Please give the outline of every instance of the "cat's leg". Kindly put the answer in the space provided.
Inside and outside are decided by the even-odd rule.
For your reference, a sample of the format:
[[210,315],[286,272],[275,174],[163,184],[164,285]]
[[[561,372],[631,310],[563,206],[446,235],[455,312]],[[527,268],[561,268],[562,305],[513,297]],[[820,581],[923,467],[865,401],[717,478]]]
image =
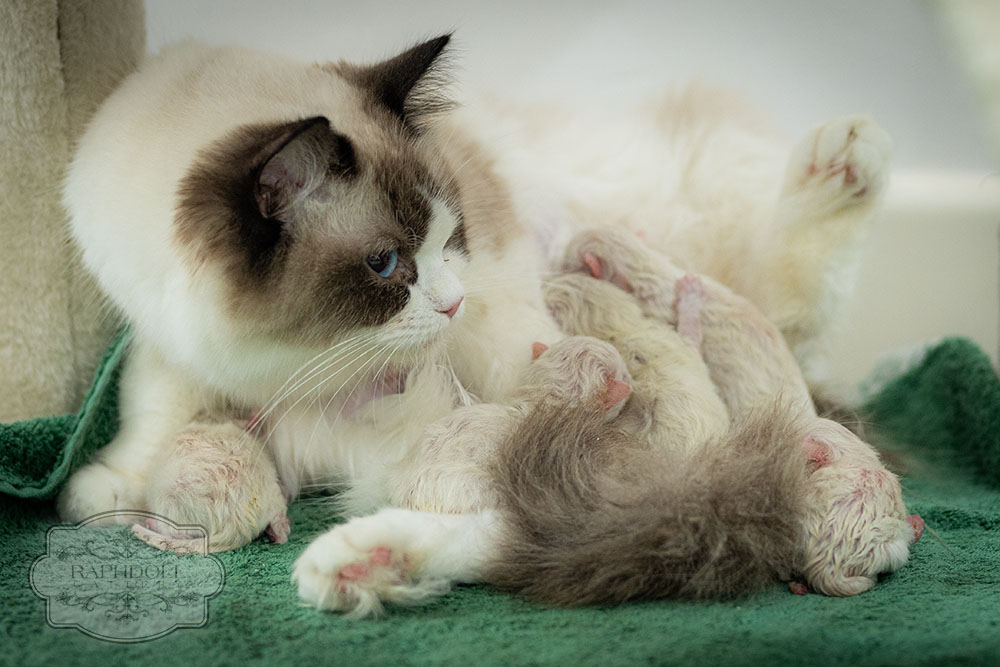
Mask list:
[[751,286],[747,294],[782,332],[810,381],[823,379],[823,348],[838,308],[852,294],[863,242],[876,216],[887,184],[891,145],[890,137],[868,116],[846,116],[829,122],[811,131],[791,153],[771,232],[762,237],[754,254],[758,260],[746,265],[755,274],[745,276],[744,284]]
[[[203,394],[199,387],[182,373],[166,363],[154,349],[137,339],[133,343],[122,373],[119,404],[121,427],[112,442],[97,452],[91,461],[71,475],[56,501],[62,520],[77,522],[99,513],[125,509],[147,510],[146,483],[149,464],[160,445],[191,421],[204,406]],[[109,517],[100,523],[113,523],[118,520],[114,517]],[[121,517],[120,522],[131,522],[133,517]]]
[[380,613],[384,603],[415,604],[443,594],[455,583],[483,582],[501,536],[498,513],[492,511],[464,514],[439,514],[403,509],[389,508],[335,527],[313,541],[295,563],[293,575],[301,599],[321,610],[342,611],[355,618]]

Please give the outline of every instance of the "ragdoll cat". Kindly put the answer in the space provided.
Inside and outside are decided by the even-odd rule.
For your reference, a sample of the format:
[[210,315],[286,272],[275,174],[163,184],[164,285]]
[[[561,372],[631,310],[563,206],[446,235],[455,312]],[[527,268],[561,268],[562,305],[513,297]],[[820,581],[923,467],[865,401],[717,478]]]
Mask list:
[[[570,242],[563,266],[567,271],[583,271],[610,282],[595,284],[580,276],[566,275],[547,298],[561,312],[560,322],[574,333],[600,336],[614,331],[605,324],[630,318],[636,307],[660,322],[699,329],[704,363],[730,413],[736,420],[772,405],[777,398],[788,407],[782,414],[806,436],[794,445],[808,454],[810,475],[803,489],[805,514],[802,518],[802,552],[795,569],[816,589],[830,595],[854,595],[875,586],[877,574],[894,571],[907,561],[909,546],[921,536],[924,522],[916,515],[906,516],[898,479],[882,465],[875,451],[843,426],[817,416],[801,374],[781,334],[745,299],[712,280],[689,275],[634,236],[612,230],[596,230],[578,235]],[[636,296],[635,303],[613,295],[612,283]],[[518,459],[515,450],[500,461]],[[692,313],[697,313],[699,322],[691,323]],[[680,307],[695,302],[699,307]],[[525,475],[521,464],[516,473]]]
[[420,582],[481,581],[504,528],[495,510],[452,515],[381,507],[387,471],[421,441],[422,430],[473,395],[484,402],[508,402],[535,340],[551,344],[563,337],[542,301],[540,284],[568,229],[595,223],[647,230],[651,245],[667,249],[685,267],[713,276],[750,298],[782,327],[800,361],[811,367],[822,358],[817,344],[846,288],[855,250],[876,209],[885,177],[888,140],[870,120],[841,118],[807,135],[790,159],[744,115],[705,91],[693,90],[644,114],[593,125],[573,134],[549,128],[518,145],[507,127],[532,114],[473,108],[451,113],[438,85],[444,36],[375,65],[305,64],[247,50],[183,43],[150,58],[105,101],[82,138],[66,179],[64,196],[74,238],[106,294],[133,325],[134,340],[122,374],[119,435],[69,479],[58,500],[61,516],[73,522],[106,510],[144,508],[156,450],[190,426],[203,411],[261,415],[261,429],[289,498],[316,487],[351,487],[353,520],[318,538],[298,581],[302,598],[321,607],[337,605],[319,596],[335,573],[388,545],[421,570],[406,594],[416,600],[440,589]]

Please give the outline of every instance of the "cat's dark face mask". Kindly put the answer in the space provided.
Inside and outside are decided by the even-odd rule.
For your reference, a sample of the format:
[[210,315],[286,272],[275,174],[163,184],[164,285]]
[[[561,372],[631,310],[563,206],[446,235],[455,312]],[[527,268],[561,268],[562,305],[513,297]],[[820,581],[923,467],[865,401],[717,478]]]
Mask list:
[[228,318],[252,334],[291,343],[324,346],[356,329],[382,325],[405,308],[420,274],[416,259],[435,215],[443,203],[452,219],[447,250],[466,252],[459,193],[450,170],[423,135],[431,113],[445,107],[445,101],[427,93],[420,83],[429,77],[449,37],[445,36],[418,46],[388,61],[364,68],[341,63],[322,67],[349,82],[356,94],[357,108],[350,118],[330,118],[324,115],[239,127],[204,150],[181,183],[175,238],[190,250],[192,271],[207,267],[221,278]]

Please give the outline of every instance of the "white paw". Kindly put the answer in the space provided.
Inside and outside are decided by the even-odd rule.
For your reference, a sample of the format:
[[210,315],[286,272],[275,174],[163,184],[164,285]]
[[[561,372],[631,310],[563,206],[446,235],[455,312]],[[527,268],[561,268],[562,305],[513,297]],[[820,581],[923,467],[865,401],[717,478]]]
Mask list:
[[319,609],[346,612],[349,617],[357,618],[382,613],[384,601],[404,604],[415,603],[447,591],[449,585],[446,580],[420,577],[418,571],[420,557],[408,550],[394,533],[376,516],[357,519],[334,528],[313,541],[295,563],[293,574],[301,600]]
[[[58,513],[64,521],[78,522],[98,514],[115,510],[144,509],[143,504],[138,498],[132,483],[123,475],[110,469],[102,463],[96,462],[87,465],[73,473],[60,493],[57,502]],[[110,516],[94,522],[90,525],[104,525],[118,523],[131,523],[135,518],[131,516],[114,517]]]
[[878,126],[870,116],[858,115],[842,117],[829,122],[811,131],[793,152],[789,165],[786,186],[786,191],[803,193],[816,198],[826,207],[839,208],[874,201],[884,190],[887,180],[892,143],[888,134]]

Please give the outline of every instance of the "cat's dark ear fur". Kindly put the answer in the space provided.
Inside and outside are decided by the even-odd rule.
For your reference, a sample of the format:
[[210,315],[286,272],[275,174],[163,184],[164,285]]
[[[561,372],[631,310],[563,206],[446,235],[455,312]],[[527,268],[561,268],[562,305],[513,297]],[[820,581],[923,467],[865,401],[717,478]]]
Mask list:
[[265,149],[266,158],[257,171],[254,186],[254,195],[260,214],[265,218],[271,218],[297,201],[307,196],[330,175],[348,176],[355,172],[356,165],[353,147],[347,138],[333,131],[327,118],[318,116],[287,124],[277,138],[271,141]]
[[451,38],[450,33],[417,45],[394,57],[374,65],[362,66],[339,63],[337,69],[342,76],[369,93],[373,101],[396,116],[411,129],[418,130],[423,119],[430,115],[450,108],[453,104],[442,92],[448,81],[443,65],[445,49]]

